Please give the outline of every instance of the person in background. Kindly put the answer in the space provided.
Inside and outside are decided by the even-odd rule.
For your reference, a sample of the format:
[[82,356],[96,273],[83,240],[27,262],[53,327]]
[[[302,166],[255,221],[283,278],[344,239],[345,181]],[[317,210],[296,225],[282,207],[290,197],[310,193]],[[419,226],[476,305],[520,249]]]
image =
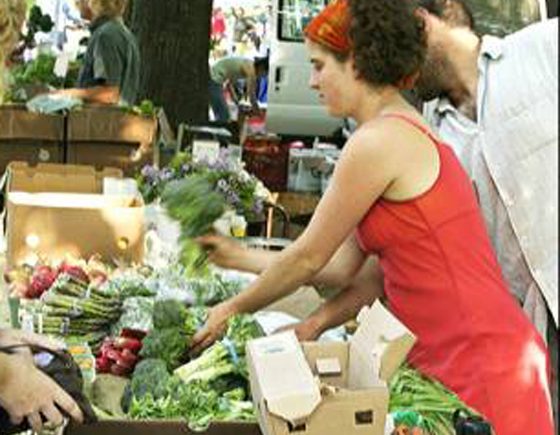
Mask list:
[[83,99],[88,102],[108,104],[115,104],[124,103],[130,105],[136,104],[139,89],[140,75],[140,54],[136,39],[124,23],[122,17],[129,0],[78,0],[77,4],[83,19],[91,21],[90,29],[91,35],[83,61],[83,65],[78,78],[77,88],[61,90],[55,93]]
[[246,94],[249,100],[252,112],[259,112],[259,108],[257,96],[257,79],[262,76],[268,74],[268,58],[259,58],[251,59],[242,57],[233,56],[223,58],[219,60],[211,66],[210,70],[209,89],[210,103],[215,120],[222,122],[230,122],[231,116],[224,91],[228,91],[237,105],[241,100],[239,92],[236,88],[240,80],[245,80]]
[[[41,414],[49,422],[57,426],[63,423],[62,410],[77,421],[83,421],[83,416],[77,404],[60,386],[36,367],[29,352],[5,353],[0,350],[0,407],[7,411],[13,424],[18,425],[26,418],[34,431],[39,432],[42,426]],[[0,104],[3,100],[4,89],[5,60],[16,45],[26,14],[26,0],[1,0],[0,5]],[[0,348],[16,345],[36,344],[52,349],[60,348],[58,344],[34,334],[27,334],[20,331],[0,328]]]
[[67,40],[67,28],[71,25],[80,27],[82,23],[79,13],[75,6],[75,2],[71,0],[37,0],[36,5],[40,7],[43,13],[50,15],[54,25],[53,30],[48,34],[43,34],[37,35],[38,42],[46,41],[51,43],[58,51],[62,51]]
[[[306,43],[313,68],[310,83],[333,116],[354,118],[359,127],[345,145],[331,181],[304,233],[280,253],[246,290],[210,310],[207,324],[194,336],[192,352],[196,354],[222,335],[229,318],[237,313],[254,312],[285,296],[322,274],[351,279],[366,265],[374,276],[376,271],[368,257],[376,254],[384,282],[383,291],[387,306],[418,338],[407,361],[420,371],[440,381],[490,421],[498,435],[553,434],[553,420],[547,380],[549,361],[543,340],[508,290],[492,247],[471,181],[452,149],[432,133],[416,110],[405,100],[399,91],[412,85],[423,64],[426,53],[427,30],[414,2],[396,2],[392,0],[335,0],[305,28]],[[199,239],[201,245],[222,254],[222,239],[210,236]]]

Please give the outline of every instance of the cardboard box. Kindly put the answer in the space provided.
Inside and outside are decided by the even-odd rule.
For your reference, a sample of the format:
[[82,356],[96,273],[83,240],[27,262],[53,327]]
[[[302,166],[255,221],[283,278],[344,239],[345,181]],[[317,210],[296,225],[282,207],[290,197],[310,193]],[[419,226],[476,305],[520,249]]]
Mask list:
[[261,435],[258,424],[242,423],[213,423],[205,432],[194,432],[188,429],[187,425],[183,422],[173,421],[135,421],[113,420],[111,421],[103,421],[95,424],[89,425],[72,426],[65,430],[65,435],[120,435],[124,434],[139,435]]
[[36,168],[32,168],[21,162],[10,165],[7,196],[7,264],[11,266],[45,257],[53,260],[62,259],[69,255],[86,258],[99,253],[107,262],[116,259],[132,262],[142,262],[144,253],[144,205],[142,199],[134,196],[101,194],[104,177],[120,178],[123,172],[113,168],[97,171],[90,167],[82,167],[59,165],[40,165]]
[[0,175],[4,172],[10,162],[15,161],[25,161],[32,164],[43,162],[60,163],[64,162],[64,116],[39,114],[27,111],[24,105],[6,105],[0,107]]
[[67,139],[68,153],[67,163],[73,164],[92,165],[99,169],[103,167],[116,167],[122,169],[126,176],[134,176],[144,165],[153,163],[158,126],[156,117],[147,117],[126,113],[122,108],[111,106],[99,106],[91,105],[70,112],[68,116],[68,135]]
[[370,308],[365,308],[359,316],[360,325],[350,342],[305,343],[300,346],[294,333],[288,332],[250,341],[247,346],[247,360],[250,374],[251,388],[262,432],[266,435],[288,435],[294,433],[301,435],[383,435],[388,408],[389,394],[387,382],[402,363],[415,341],[413,334],[386,310],[379,301]]

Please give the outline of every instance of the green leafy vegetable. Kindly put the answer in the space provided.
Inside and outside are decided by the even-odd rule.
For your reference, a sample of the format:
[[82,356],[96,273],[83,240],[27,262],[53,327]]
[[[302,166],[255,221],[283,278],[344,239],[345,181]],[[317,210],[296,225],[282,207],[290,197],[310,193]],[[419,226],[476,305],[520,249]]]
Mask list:
[[170,217],[178,221],[181,229],[181,234],[179,239],[180,247],[180,261],[194,274],[205,263],[205,256],[193,239],[194,238],[206,234],[211,231],[213,223],[222,216],[226,208],[225,200],[220,194],[214,191],[211,184],[201,175],[194,175],[182,180],[175,180],[167,184],[162,194],[162,201]]
[[389,410],[393,413],[405,411],[413,411],[421,416],[423,425],[431,435],[451,435],[455,433],[453,426],[453,413],[458,409],[463,410],[469,415],[477,415],[477,413],[466,405],[455,395],[438,382],[423,375],[416,370],[404,364],[390,380],[390,397]]

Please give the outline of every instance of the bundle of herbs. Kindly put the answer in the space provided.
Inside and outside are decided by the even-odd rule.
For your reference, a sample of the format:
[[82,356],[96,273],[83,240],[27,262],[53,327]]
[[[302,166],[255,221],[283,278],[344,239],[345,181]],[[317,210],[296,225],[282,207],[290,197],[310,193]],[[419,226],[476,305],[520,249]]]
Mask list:
[[463,403],[456,395],[434,379],[429,378],[407,365],[402,365],[389,383],[390,395],[389,411],[395,413],[413,411],[422,417],[422,428],[431,435],[454,435],[453,416],[456,411],[460,410],[470,416],[477,416],[476,412]]
[[179,240],[180,246],[180,261],[186,267],[189,274],[196,275],[205,263],[206,256],[193,239],[208,233],[212,230],[212,226],[224,213],[226,209],[226,204],[222,196],[213,190],[211,185],[203,175],[194,175],[182,180],[175,180],[167,184],[162,194],[162,202],[169,216],[179,222],[181,232]]

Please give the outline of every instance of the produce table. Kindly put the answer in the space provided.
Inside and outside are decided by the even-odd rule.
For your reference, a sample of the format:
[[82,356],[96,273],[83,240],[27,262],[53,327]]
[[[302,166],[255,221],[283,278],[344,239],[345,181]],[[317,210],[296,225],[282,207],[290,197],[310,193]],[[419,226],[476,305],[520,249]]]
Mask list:
[[[187,435],[199,433],[190,431],[183,422],[148,422],[108,421],[104,421],[88,426],[81,426],[69,427],[65,432],[66,435],[120,435],[126,433],[131,433],[135,435]],[[202,435],[261,435],[261,432],[257,424],[230,423],[215,423],[208,428]]]

